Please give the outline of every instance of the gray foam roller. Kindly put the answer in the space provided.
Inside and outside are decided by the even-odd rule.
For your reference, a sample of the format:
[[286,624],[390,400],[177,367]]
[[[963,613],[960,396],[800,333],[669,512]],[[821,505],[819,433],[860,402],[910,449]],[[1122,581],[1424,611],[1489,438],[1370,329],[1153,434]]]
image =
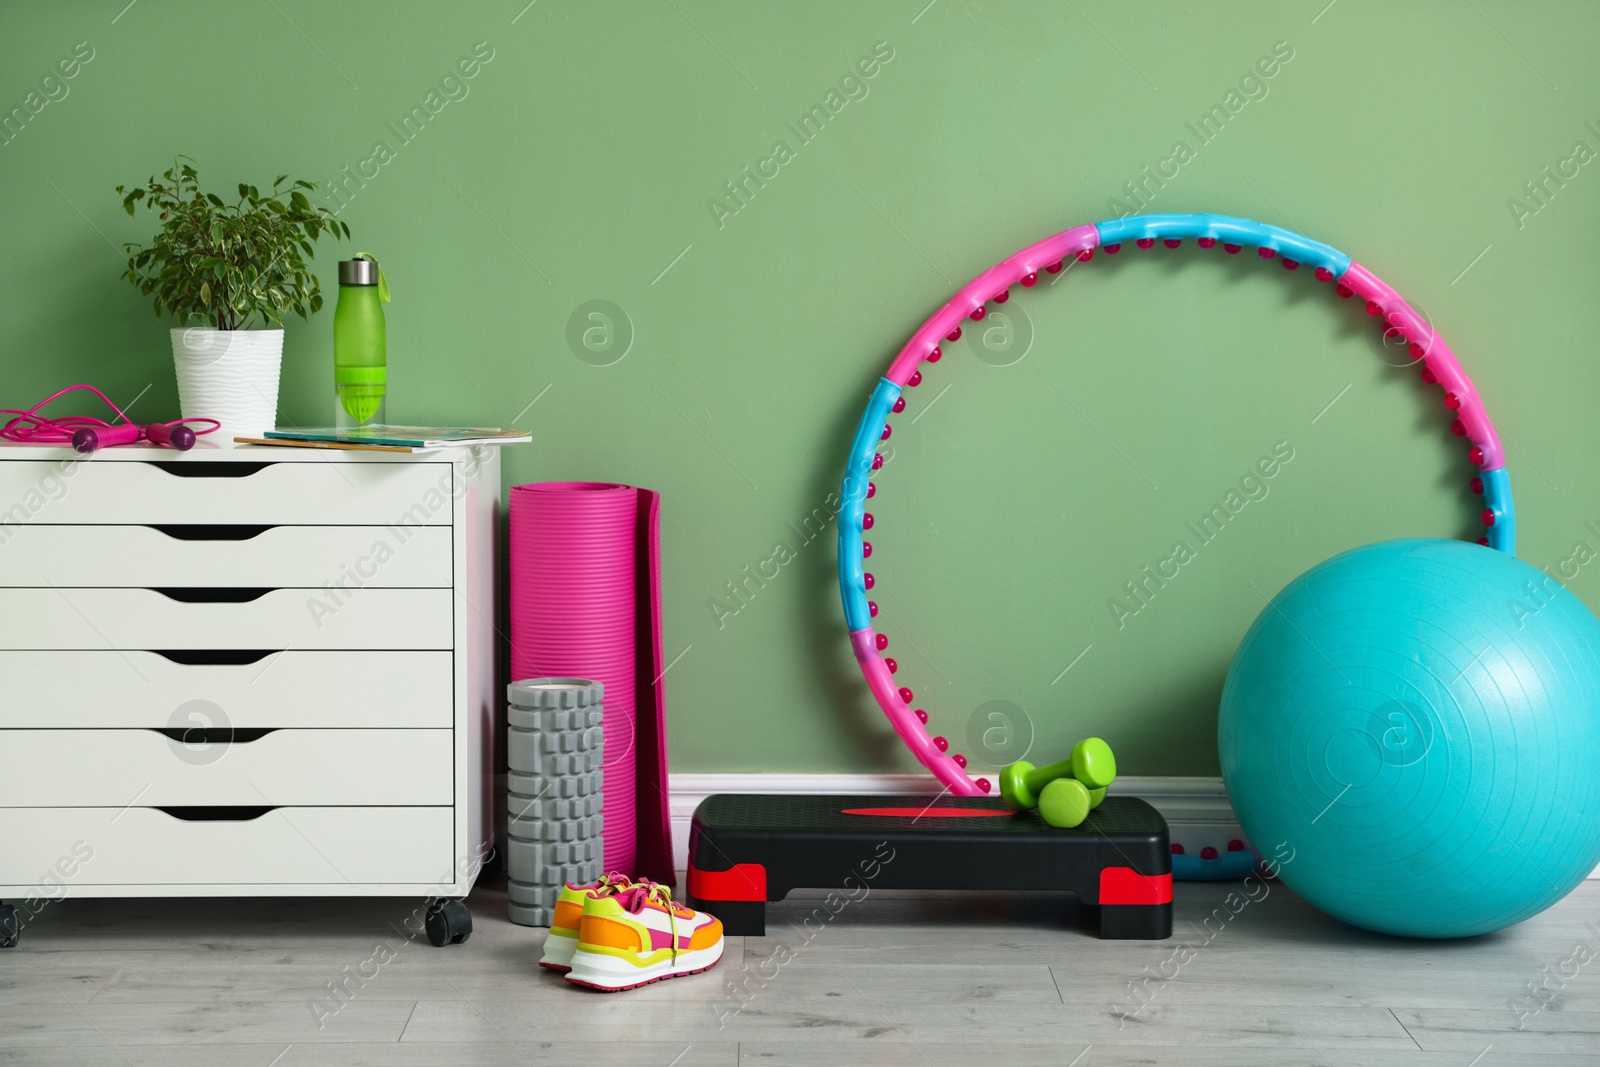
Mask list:
[[[530,885],[509,879],[507,885],[508,898],[513,902],[531,907],[543,907],[553,909],[558,901],[563,885]],[[595,881],[598,877],[594,879],[587,879],[586,882]],[[583,881],[575,884],[585,884]]]
[[546,854],[552,862],[578,864],[602,859],[600,842],[596,839],[586,841],[551,843],[541,843],[538,847],[547,850]]
[[507,868],[510,879],[532,885],[559,886],[569,881],[583,883],[598,879],[601,860],[598,848],[591,849],[587,855],[576,855],[569,853],[551,855],[551,851],[573,849],[571,844],[538,844],[518,842],[514,839],[508,843]]
[[508,790],[522,798],[553,799],[598,796],[603,786],[603,772],[598,769],[588,773],[579,775],[561,775],[551,777],[513,772],[508,773]]
[[602,815],[598,814],[577,819],[563,820],[542,819],[534,817],[518,818],[514,817],[509,820],[508,829],[511,838],[519,842],[580,842],[599,837],[602,827]]
[[508,879],[508,918],[513,922],[521,925],[549,927],[552,923],[555,906],[565,882],[582,885],[592,883],[600,877],[601,865],[597,862],[591,865],[571,868],[571,874],[558,883],[547,885],[531,885]]
[[512,793],[508,798],[508,811],[513,820],[522,819],[575,820],[599,814],[601,807],[601,797],[597,794],[568,798],[531,798]]
[[[603,747],[603,727],[596,726],[581,730],[529,731],[528,735],[531,739],[531,754],[536,758],[554,755],[570,754],[598,756]],[[595,764],[599,762],[597,758],[590,761]]]
[[529,710],[512,705],[507,708],[509,725],[520,729],[544,732],[557,731],[576,731],[601,725],[604,711],[598,706],[569,710]]
[[[596,727],[582,732],[593,736],[581,736],[575,733],[549,734],[512,728],[508,730],[507,755],[509,769],[520,773],[546,775],[581,774],[601,769],[603,761],[603,731]],[[565,744],[553,739],[562,736],[572,739]]]
[[519,761],[510,765],[511,769],[519,773],[550,777],[601,773],[603,766],[603,755],[599,748],[579,753],[535,756],[531,751],[535,746],[534,735],[526,734],[519,738],[514,731],[507,747],[512,758]]
[[548,756],[571,755],[590,757],[588,763],[598,767],[604,739],[603,728],[597,725],[576,730],[544,730],[512,728],[507,734],[510,741],[510,758],[517,760],[516,770],[537,770],[537,762]]
[[602,687],[579,679],[535,679],[508,686],[508,813],[507,866],[511,920],[530,925],[548,925],[557,895],[565,883],[588,884],[600,876],[603,861],[601,798],[604,744]]
[[[569,841],[537,841],[510,836],[508,840],[508,860],[513,870],[568,865],[598,861],[603,857],[599,838]],[[541,876],[515,874],[511,876],[529,884],[549,883],[551,879]]]
[[577,708],[601,704],[603,696],[603,684],[589,679],[565,678],[536,678],[511,682],[507,689],[508,703],[519,707],[539,709]]
[[507,918],[515,924],[533,927],[550,927],[553,921],[554,906],[530,906],[507,900]]

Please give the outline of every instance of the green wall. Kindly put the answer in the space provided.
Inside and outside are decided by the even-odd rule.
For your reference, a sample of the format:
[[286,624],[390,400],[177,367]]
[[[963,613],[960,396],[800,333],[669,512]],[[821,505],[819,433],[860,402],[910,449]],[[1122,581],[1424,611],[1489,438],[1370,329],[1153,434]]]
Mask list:
[[[535,441],[507,453],[506,480],[615,479],[663,491],[668,657],[673,762],[678,771],[908,769],[854,671],[838,607],[831,535],[803,537],[828,514],[851,432],[873,383],[906,336],[955,288],[989,264],[1051,231],[1109,216],[1144,166],[1176,174],[1152,192],[1151,211],[1220,211],[1289,226],[1342,248],[1395,284],[1437,323],[1475,377],[1509,443],[1526,561],[1566,569],[1575,593],[1600,606],[1599,518],[1595,352],[1600,165],[1584,165],[1560,187],[1541,173],[1600,146],[1600,8],[1584,3],[1307,1],[1212,4],[941,0],[776,4],[667,0],[356,4],[100,0],[0,7],[0,112],[19,107],[79,41],[94,55],[0,151],[0,402],[17,407],[71,381],[93,381],[149,419],[177,413],[167,333],[120,275],[114,243],[149,238],[151,219],[125,217],[114,193],[186,152],[218,188],[290,172],[323,183],[350,172],[342,210],[360,248],[380,253],[396,293],[389,320],[393,420],[529,426]],[[960,751],[974,752],[992,709],[1020,708],[1046,757],[1091,732],[1111,740],[1129,773],[1215,774],[1215,704],[1232,649],[1266,597],[1316,560],[1375,538],[1469,533],[1468,465],[1437,396],[1380,343],[1371,321],[1302,272],[1188,248],[1097,259],[1010,306],[1027,313],[1032,347],[978,357],[961,342],[911,395],[873,504],[876,592],[901,673]],[[301,425],[329,418],[332,308],[287,333],[282,413]],[[568,344],[569,318],[592,299],[623,309],[632,347],[579,359]],[[1222,502],[1273,449],[1292,454],[1216,538],[1202,545],[1186,525]],[[1195,557],[1121,627],[1110,602],[1182,540]],[[392,128],[433,90],[445,105],[409,143]],[[777,172],[740,209],[722,188],[747,166]],[[787,127],[833,92],[838,113],[807,143]],[[1209,143],[1188,128],[1233,92],[1238,111]],[[470,80],[440,83],[481,41],[488,59]],[[325,285],[348,247],[323,242],[317,262]],[[1265,80],[1241,80],[1277,47],[1288,58]],[[844,78],[877,51],[871,79]],[[1543,205],[1523,188],[1544,178]]]

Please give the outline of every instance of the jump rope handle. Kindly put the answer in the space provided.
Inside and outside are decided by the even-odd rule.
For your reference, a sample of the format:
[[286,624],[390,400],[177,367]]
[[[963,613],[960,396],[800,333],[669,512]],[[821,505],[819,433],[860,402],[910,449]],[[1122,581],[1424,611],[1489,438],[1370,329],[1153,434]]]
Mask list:
[[129,423],[106,427],[80,427],[72,433],[72,448],[81,453],[91,453],[100,448],[135,443],[144,435],[144,427]]
[[169,423],[153,423],[143,426],[127,423],[109,427],[81,427],[72,434],[72,448],[81,453],[91,453],[101,448],[135,443],[144,438],[155,444],[186,452],[196,444],[196,431],[179,421]]
[[169,423],[153,423],[144,428],[147,439],[156,444],[172,448],[179,451],[187,451],[195,445],[197,436],[194,430],[180,421],[176,421]]

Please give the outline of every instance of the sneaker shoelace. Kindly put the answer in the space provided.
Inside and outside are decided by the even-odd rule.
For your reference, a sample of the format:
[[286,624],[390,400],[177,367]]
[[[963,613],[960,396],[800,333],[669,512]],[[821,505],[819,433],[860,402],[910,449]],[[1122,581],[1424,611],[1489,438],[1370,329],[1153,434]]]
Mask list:
[[630,913],[639,915],[647,902],[656,902],[668,914],[672,937],[672,954],[674,965],[677,961],[678,949],[678,938],[676,908],[671,899],[672,892],[669,887],[647,879],[641,879],[631,886],[625,906]]

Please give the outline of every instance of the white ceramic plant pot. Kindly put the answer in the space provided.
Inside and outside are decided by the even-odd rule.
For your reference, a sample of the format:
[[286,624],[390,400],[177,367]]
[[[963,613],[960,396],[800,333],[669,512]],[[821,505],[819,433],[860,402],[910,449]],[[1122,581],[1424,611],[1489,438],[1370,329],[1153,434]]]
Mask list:
[[171,333],[181,412],[184,418],[214,418],[223,425],[213,439],[226,446],[234,436],[258,436],[275,426],[284,333],[283,329],[244,330],[221,330],[209,327],[174,328]]

